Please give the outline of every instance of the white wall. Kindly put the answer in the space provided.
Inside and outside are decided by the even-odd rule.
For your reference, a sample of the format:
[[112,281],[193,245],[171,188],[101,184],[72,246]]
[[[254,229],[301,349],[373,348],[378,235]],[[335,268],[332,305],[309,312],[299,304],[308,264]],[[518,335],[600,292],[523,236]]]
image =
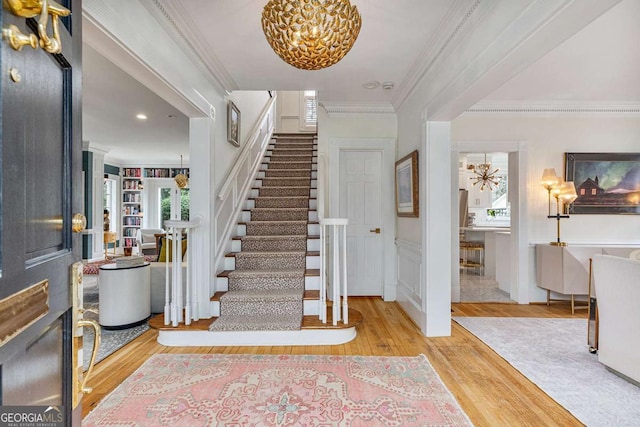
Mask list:
[[395,248],[393,243],[395,235],[393,202],[394,198],[392,168],[395,161],[395,146],[397,126],[395,114],[377,114],[351,113],[343,115],[330,115],[322,108],[318,108],[318,160],[319,164],[318,187],[323,194],[323,200],[319,199],[319,215],[323,217],[338,216],[338,190],[330,195],[330,188],[340,188],[339,176],[340,154],[341,149],[357,150],[370,148],[382,151],[382,164],[387,166],[382,174],[383,180],[382,193],[383,201],[382,236],[385,257],[383,271],[383,298],[387,301],[395,300],[397,283],[396,278]]
[[[528,147],[526,180],[527,230],[530,245],[537,243],[547,243],[556,239],[556,221],[547,218],[548,208],[548,193],[540,184],[543,168],[553,167],[559,175],[564,175],[564,153],[569,152],[637,152],[640,148],[640,117],[614,117],[609,114],[599,114],[588,116],[538,116],[476,115],[466,114],[452,121],[452,140],[457,141],[526,141]],[[640,222],[637,215],[575,215],[561,221],[561,239],[571,244],[640,244]],[[530,246],[529,257],[528,301],[545,301],[546,293],[536,286],[534,249]]]
[[[547,192],[539,183],[544,168],[554,167],[558,174],[564,174],[564,153],[569,152],[638,152],[640,148],[640,118],[624,117],[617,118],[603,115],[587,117],[482,117],[467,115],[458,118],[452,122],[452,140],[494,141],[515,140],[528,141],[528,157],[527,196],[529,215],[529,238],[532,243],[543,243],[556,239],[556,222],[547,218],[548,203]],[[640,241],[640,223],[637,216],[631,215],[574,215],[561,223],[561,236],[563,240],[572,243],[627,243]]]
[[237,147],[227,141],[227,103],[222,99],[216,110],[222,113],[216,121],[215,142],[215,165],[214,169],[215,191],[219,190],[223,184],[226,177],[233,166],[235,161],[240,154],[244,145],[250,137],[250,134],[270,98],[267,91],[234,91],[229,96],[241,113],[240,122],[240,147]]
[[315,132],[317,129],[305,129],[303,125],[305,113],[303,97],[304,91],[277,91],[277,96],[276,107],[277,113],[276,132],[283,133],[294,133]]
[[457,165],[457,159],[452,159],[449,122],[430,122],[423,91],[416,91],[409,96],[398,112],[398,131],[397,160],[415,150],[419,152],[419,192],[420,214],[419,218],[397,218],[398,264],[398,301],[426,336],[449,336],[451,331],[450,306],[452,298],[452,259],[458,256],[452,252],[451,243],[452,221],[451,174],[452,164]]
[[[324,158],[328,158],[329,152],[329,139],[334,138],[391,138],[395,139],[397,134],[397,123],[396,116],[392,114],[380,115],[352,114],[341,116],[329,116],[323,108],[318,107],[318,130],[317,134],[318,142],[319,163]],[[324,186],[325,192],[324,196],[326,213],[331,208],[328,193],[328,185]],[[319,180],[325,180],[321,169]]]

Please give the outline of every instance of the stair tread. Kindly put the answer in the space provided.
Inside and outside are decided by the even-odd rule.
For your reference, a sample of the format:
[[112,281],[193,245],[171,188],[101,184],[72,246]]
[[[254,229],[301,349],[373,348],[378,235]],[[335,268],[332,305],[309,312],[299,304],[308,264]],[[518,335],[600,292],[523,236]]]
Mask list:
[[[274,185],[274,186],[269,185],[271,186],[253,187],[252,188],[252,189],[257,190],[264,188],[276,189],[280,189],[305,188],[311,188],[309,184],[309,186],[278,186]],[[289,196],[285,196],[283,197],[287,197]]]
[[233,252],[233,251],[225,254],[225,257],[232,258],[236,257],[239,255],[243,255],[251,257],[253,256],[258,257],[271,256],[275,256],[298,255],[303,254],[306,256],[319,256],[319,251],[245,251]]
[[289,239],[293,239],[308,238],[308,236],[303,234],[297,234],[295,235],[256,235],[242,236],[238,239],[243,240],[268,240]]
[[305,254],[310,253],[307,251],[243,251],[239,252],[229,252],[235,256],[242,254],[248,256],[254,256],[277,255],[281,256],[286,255],[294,255]]
[[257,289],[252,289],[250,290],[235,290],[226,292],[221,298],[221,301],[231,302],[246,301],[250,302],[261,301],[269,302],[270,301],[281,301],[285,300],[290,301],[296,301],[303,297],[304,291],[303,289],[271,289],[267,290]]
[[275,225],[279,225],[283,224],[292,223],[300,224],[305,223],[309,223],[309,221],[307,220],[270,220],[260,221],[253,220],[251,221],[241,223],[244,224],[266,224],[271,223]]
[[307,239],[318,239],[321,237],[318,235],[308,235],[300,234],[298,235],[256,235],[240,236],[236,236],[232,237],[232,240],[274,240],[292,238],[290,239],[297,238],[301,238],[303,237]]
[[[283,197],[281,196],[261,196],[257,197],[252,197],[248,198],[248,200],[267,199],[280,199]],[[290,199],[303,199],[316,200],[316,198],[315,197],[305,196],[288,196],[285,198]]]
[[285,277],[283,276],[294,277],[304,276],[306,270],[302,269],[257,269],[255,270],[230,270],[226,277],[234,277],[238,276],[243,277],[251,277],[272,276]]
[[[275,270],[223,270],[217,274],[217,277],[222,278],[228,278],[230,274],[235,272],[241,274],[247,274],[250,272],[256,273],[262,271],[268,271],[271,273]],[[320,275],[320,269],[304,269],[304,275],[307,277],[314,277]],[[303,269],[278,269],[277,272],[286,272],[292,270],[298,271]],[[214,296],[218,294],[218,291]]]
[[269,208],[256,208],[246,209],[243,211],[257,211],[255,210],[262,211],[270,210],[283,211],[316,211],[316,209],[302,208],[287,207],[281,208],[271,207],[267,207]]

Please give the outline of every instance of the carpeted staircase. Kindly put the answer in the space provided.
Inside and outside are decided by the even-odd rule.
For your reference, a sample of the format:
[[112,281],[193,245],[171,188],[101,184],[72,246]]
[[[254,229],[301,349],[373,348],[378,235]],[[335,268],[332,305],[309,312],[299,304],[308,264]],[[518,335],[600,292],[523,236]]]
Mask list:
[[305,270],[307,266],[307,244],[310,213],[309,204],[315,159],[315,135],[307,137],[279,137],[266,153],[263,165],[263,172],[259,173],[256,186],[257,197],[254,198],[243,222],[244,235],[235,238],[240,241],[240,251],[231,253],[227,257],[232,259],[234,268],[224,272],[228,282],[228,291],[219,297],[220,315],[210,326],[210,331],[255,331],[300,330],[303,316],[303,300],[305,288]]

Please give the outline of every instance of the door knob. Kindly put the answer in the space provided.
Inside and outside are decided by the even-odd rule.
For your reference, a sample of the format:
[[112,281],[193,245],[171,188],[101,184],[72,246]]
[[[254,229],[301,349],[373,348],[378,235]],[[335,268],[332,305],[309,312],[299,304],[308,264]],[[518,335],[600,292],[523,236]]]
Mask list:
[[374,228],[376,229],[372,229],[369,231],[373,233],[380,234],[381,232],[381,228]]
[[81,213],[77,213],[73,215],[72,222],[72,231],[75,233],[79,233],[83,231],[86,227],[87,221],[85,216]]

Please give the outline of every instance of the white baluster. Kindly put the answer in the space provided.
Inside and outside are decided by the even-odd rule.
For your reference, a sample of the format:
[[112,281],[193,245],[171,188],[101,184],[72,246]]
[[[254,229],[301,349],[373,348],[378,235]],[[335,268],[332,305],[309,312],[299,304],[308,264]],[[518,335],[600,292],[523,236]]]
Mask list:
[[165,295],[164,318],[164,324],[168,326],[171,322],[171,286],[172,282],[169,273],[169,266],[168,249],[167,245],[169,244],[169,228],[164,236],[163,245],[165,248],[165,254],[167,254],[165,257]]
[[326,225],[320,220],[320,255],[321,259],[320,272],[319,315],[320,320],[325,324],[327,320],[327,314],[326,312],[327,308],[326,297],[327,299],[326,291],[327,293],[326,282],[326,248],[325,239]]
[[342,269],[343,301],[343,323],[348,324],[348,313],[347,290],[347,258],[346,241],[347,243],[346,234],[346,224],[341,225],[343,239],[342,240]]

